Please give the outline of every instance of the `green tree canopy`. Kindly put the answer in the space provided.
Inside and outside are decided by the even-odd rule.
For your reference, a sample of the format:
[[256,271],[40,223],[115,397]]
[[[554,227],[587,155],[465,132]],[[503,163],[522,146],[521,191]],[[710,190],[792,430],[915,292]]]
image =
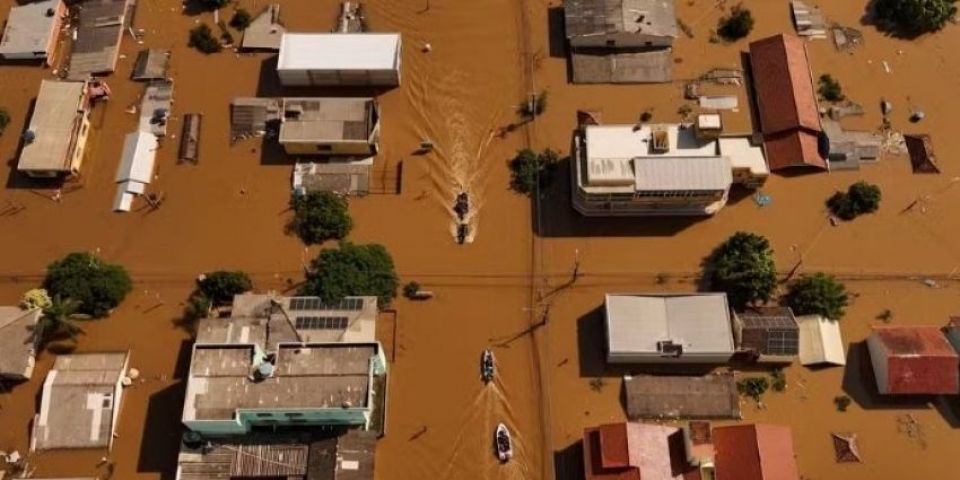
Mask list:
[[222,48],[220,43],[213,34],[209,26],[205,24],[200,24],[190,30],[188,46],[192,47],[205,54],[220,52]]
[[511,173],[511,189],[516,192],[532,196],[539,190],[543,191],[551,184],[559,166],[559,157],[557,153],[548,149],[539,154],[529,149],[523,149],[510,161],[509,166]]
[[33,335],[41,349],[54,342],[62,344],[56,350],[72,350],[76,345],[76,337],[84,333],[82,328],[75,323],[80,320],[89,320],[91,316],[79,312],[81,305],[80,301],[70,298],[62,298],[56,295],[47,307],[43,309],[42,316],[34,327]]
[[208,272],[197,282],[199,290],[210,300],[218,305],[223,305],[231,303],[234,296],[235,295],[247,292],[253,289],[253,285],[251,279],[245,272],[239,271],[221,271]]
[[852,220],[860,215],[877,211],[882,197],[881,189],[878,186],[861,181],[851,185],[846,192],[837,192],[827,200],[827,205],[831,212],[838,217],[847,221]]
[[11,119],[9,113],[4,107],[0,107],[0,135],[2,135],[5,129],[9,124]]
[[740,3],[731,8],[729,15],[722,17],[719,22],[717,33],[724,39],[728,41],[734,41],[747,37],[754,27],[754,19],[750,10],[745,8]]
[[242,8],[238,8],[234,13],[230,21],[230,26],[242,31],[248,28],[252,20],[251,14],[246,10]]
[[916,36],[926,33],[938,31],[955,18],[957,11],[956,0],[875,0],[872,4],[872,15],[880,28],[904,36]]
[[770,300],[776,288],[777,274],[769,241],[764,237],[753,233],[737,232],[714,250],[707,263],[707,275],[711,288],[715,291],[725,292],[732,307],[739,309],[756,302],[765,302]]
[[845,308],[849,302],[848,294],[844,285],[831,275],[819,273],[809,276],[804,276],[791,285],[785,299],[785,303],[798,315],[819,315],[832,320],[839,320],[843,317]]
[[344,241],[340,243],[339,248],[322,250],[311,264],[311,268],[307,275],[305,284],[301,291],[301,295],[317,296],[329,303],[336,303],[348,296],[377,296],[380,308],[387,307],[396,295],[399,283],[392,258],[388,252],[382,245],[376,244],[359,245]]
[[353,221],[349,214],[347,199],[330,192],[311,192],[304,195],[295,196],[291,198],[291,208],[295,211],[291,226],[305,244],[318,244],[328,240],[345,238],[352,229]]
[[107,263],[92,254],[84,252],[76,252],[52,263],[48,267],[44,286],[53,297],[69,298],[80,302],[79,312],[97,317],[105,316],[122,301],[132,289],[132,281],[123,266]]

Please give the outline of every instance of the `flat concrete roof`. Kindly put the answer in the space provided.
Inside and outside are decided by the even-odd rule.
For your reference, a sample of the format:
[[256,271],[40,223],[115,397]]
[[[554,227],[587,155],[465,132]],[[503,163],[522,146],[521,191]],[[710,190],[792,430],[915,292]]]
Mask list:
[[40,411],[34,426],[32,448],[39,449],[109,448],[112,441],[114,419],[120,398],[116,398],[116,390],[126,370],[128,353],[98,353],[63,355],[57,358],[44,383]]
[[764,155],[762,145],[754,144],[749,136],[725,136],[719,138],[718,142],[719,150],[723,156],[729,160],[732,168],[737,169],[747,169],[755,175],[766,175],[770,173]]
[[682,345],[684,353],[732,353],[734,349],[730,313],[725,293],[695,293],[691,294],[607,294],[605,303],[610,353],[659,353],[658,342],[667,341]]
[[377,121],[375,110],[376,106],[374,99],[370,98],[284,98],[282,102],[284,112],[279,137],[280,143],[304,141],[313,142],[334,142],[351,141],[368,142]]
[[248,49],[267,50],[271,50],[275,51],[280,49],[281,41],[283,35],[286,31],[285,27],[281,24],[279,19],[280,13],[280,4],[270,4],[256,17],[252,21],[248,27],[244,30],[240,48]]
[[395,70],[399,68],[399,59],[401,44],[400,33],[285,33],[281,40],[277,70]]
[[42,313],[40,309],[26,310],[13,306],[0,306],[0,360],[0,377],[30,378],[33,368],[35,356],[35,337],[32,329],[36,324]]
[[627,414],[629,419],[737,419],[741,418],[738,392],[733,374],[718,374],[702,376],[661,376],[643,375],[624,377],[624,384]]
[[42,80],[28,129],[34,136],[33,141],[24,143],[18,163],[18,170],[36,170],[69,171],[71,163],[73,151],[86,110],[85,81],[64,81]]
[[[14,54],[31,54],[35,52],[45,52],[48,47],[51,37],[59,33],[55,28],[57,21],[57,9],[62,0],[45,0],[38,2],[25,4],[12,7],[6,21],[0,45],[0,56]],[[47,14],[50,10],[54,12],[51,16]]]

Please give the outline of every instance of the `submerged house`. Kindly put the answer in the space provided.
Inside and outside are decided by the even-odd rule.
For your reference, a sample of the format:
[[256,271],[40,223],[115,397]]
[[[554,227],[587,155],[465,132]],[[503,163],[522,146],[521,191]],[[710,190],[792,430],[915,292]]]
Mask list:
[[566,37],[570,47],[573,83],[663,83],[672,80],[672,45],[678,33],[674,0],[564,0],[564,10]]
[[886,395],[960,395],[960,357],[938,326],[875,326],[866,341],[879,393]]
[[785,426],[760,424],[714,427],[712,435],[715,457],[715,480],[800,480],[795,451],[790,428]]
[[69,77],[73,79],[86,79],[92,75],[108,74],[115,71],[119,55],[121,42],[124,34],[132,23],[133,11],[136,5],[135,0],[86,0],[79,9],[79,19],[75,38],[71,50],[69,66]]
[[31,378],[35,363],[36,349],[36,336],[33,330],[42,314],[40,309],[25,310],[14,306],[0,306],[0,353],[0,381],[24,381]]
[[763,363],[791,363],[799,352],[799,327],[791,309],[787,307],[750,307],[741,312],[734,312],[734,334],[739,351],[747,353],[753,360]]
[[741,419],[740,399],[734,375],[729,373],[721,373],[702,376],[676,375],[635,375],[625,376],[623,382],[627,417],[632,420],[645,419],[661,420],[666,419]]
[[[671,426],[624,422],[591,427],[584,430],[583,442],[584,480],[683,480],[691,478],[702,478],[697,473],[698,467],[688,461],[684,430]],[[711,470],[709,466],[704,466],[707,471]]]
[[83,81],[64,81],[42,80],[32,116],[24,136],[24,140],[17,167],[18,171],[33,177],[52,177],[78,174],[82,163],[90,127],[89,118],[90,106],[87,83]]
[[748,46],[754,92],[766,157],[770,170],[775,171],[791,168],[807,168],[828,169],[828,164],[820,146],[820,141],[823,131],[805,41],[794,35],[781,34],[753,42]]
[[571,164],[574,191],[572,195],[573,208],[585,216],[678,216],[715,214],[726,205],[730,188],[735,183],[750,187],[762,185],[768,173],[761,147],[751,144],[749,138],[737,136],[720,137],[721,126],[718,115],[701,115],[694,124],[586,125],[575,137],[574,155]]
[[729,306],[725,293],[692,293],[688,294],[607,294],[605,300],[607,361],[611,363],[632,363],[643,364],[686,363],[719,364],[726,363],[734,353],[734,344]]
[[283,33],[280,44],[277,71],[281,84],[286,87],[319,86],[359,86],[394,87],[399,85],[401,76],[401,37],[399,33]]
[[41,397],[40,410],[33,423],[33,432],[31,440],[31,450],[67,449],[109,449],[112,445],[120,412],[123,383],[127,371],[129,358],[128,352],[94,353],[62,355],[57,358],[43,385]]
[[56,54],[58,49],[60,31],[67,13],[67,8],[62,0],[44,0],[38,2],[16,5],[11,8],[5,24],[0,42],[0,58],[7,60],[43,60],[49,65]]
[[243,435],[257,430],[304,426],[330,426],[370,428],[382,422],[386,365],[385,355],[375,337],[376,297],[348,297],[336,305],[326,305],[317,297],[282,297],[249,294],[235,297],[231,318],[209,318],[201,321],[193,350],[182,420],[187,429],[204,436]]

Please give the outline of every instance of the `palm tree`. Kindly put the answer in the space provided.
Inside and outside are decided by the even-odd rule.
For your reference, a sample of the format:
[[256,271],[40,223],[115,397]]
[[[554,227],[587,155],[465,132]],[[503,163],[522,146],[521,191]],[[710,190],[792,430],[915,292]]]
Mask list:
[[71,298],[62,298],[58,295],[53,298],[51,303],[43,312],[42,316],[34,328],[34,336],[41,350],[54,342],[64,342],[61,346],[70,349],[76,345],[76,337],[84,333],[83,329],[77,325],[76,321],[88,320],[94,317],[78,312],[82,302]]

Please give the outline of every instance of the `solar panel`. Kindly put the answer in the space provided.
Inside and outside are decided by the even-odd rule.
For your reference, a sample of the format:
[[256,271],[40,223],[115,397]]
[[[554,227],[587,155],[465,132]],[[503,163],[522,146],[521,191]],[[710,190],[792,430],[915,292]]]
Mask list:
[[303,316],[295,318],[295,325],[298,330],[341,330],[347,327],[348,321],[348,317],[316,316]]
[[767,334],[767,353],[773,355],[795,355],[798,351],[798,331],[789,329],[770,329]]
[[363,306],[363,299],[356,297],[349,297],[342,299],[339,303],[334,305],[326,304],[318,297],[291,297],[289,310],[294,311],[315,311],[330,310],[357,311],[361,310]]

